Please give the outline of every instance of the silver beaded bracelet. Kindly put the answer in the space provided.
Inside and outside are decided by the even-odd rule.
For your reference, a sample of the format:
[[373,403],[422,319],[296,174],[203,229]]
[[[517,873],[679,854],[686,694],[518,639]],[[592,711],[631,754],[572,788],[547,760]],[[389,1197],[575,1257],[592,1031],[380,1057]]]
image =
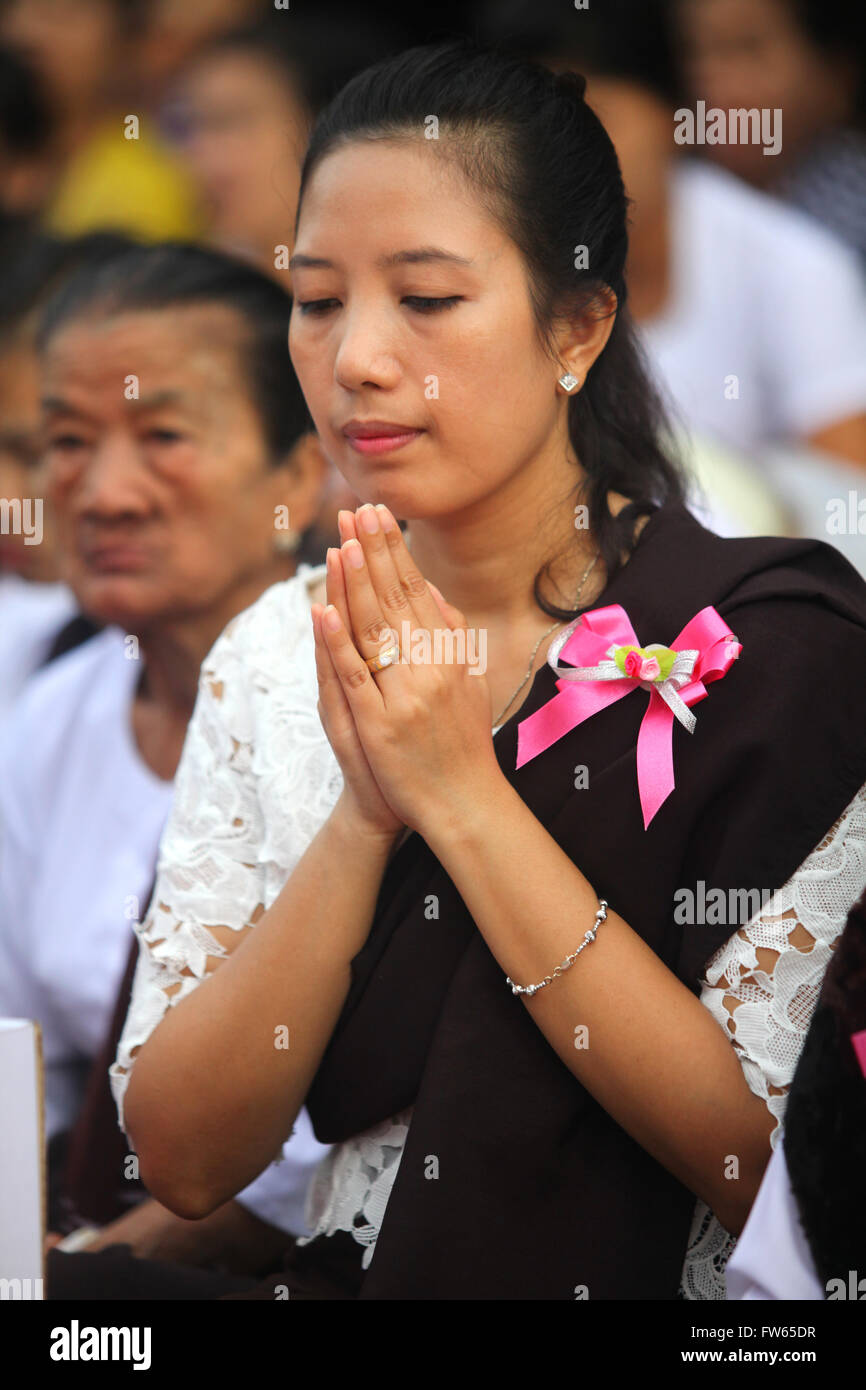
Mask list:
[[524,986],[517,985],[507,976],[505,981],[510,986],[514,995],[523,994],[531,996],[569,969],[583,949],[589,944],[594,941],[600,924],[606,919],[608,904],[606,900],[599,899],[599,908],[595,915],[594,926],[586,932],[584,939],[575,952],[565,958],[554,970],[551,975],[546,976],[540,983]]

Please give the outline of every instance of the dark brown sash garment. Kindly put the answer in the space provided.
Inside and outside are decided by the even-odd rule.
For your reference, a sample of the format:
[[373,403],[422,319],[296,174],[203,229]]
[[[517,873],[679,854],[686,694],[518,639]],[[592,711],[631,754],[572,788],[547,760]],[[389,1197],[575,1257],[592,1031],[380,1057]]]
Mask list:
[[[387,867],[368,940],[353,962],[351,991],[306,1103],[320,1141],[344,1141],[413,1104],[408,1139],[361,1298],[421,1299],[675,1298],[695,1197],[614,1122],[559,1059],[505,979],[447,874],[420,836],[412,833]],[[634,749],[648,697],[639,689],[595,715],[516,772],[517,724],[556,694],[555,675],[546,664],[536,674],[528,700],[495,737],[496,753],[505,776],[591,884],[692,990],[708,957],[751,915],[708,925],[679,925],[675,918],[677,889],[771,890],[783,885],[823,837],[866,778],[866,586],[841,554],[821,540],[774,538],[721,539],[703,527],[678,503],[653,512],[626,565],[591,607],[622,604],[641,644],[670,643],[700,608],[714,604],[744,647],[739,658],[696,707],[696,731],[672,725],[676,788],[645,831],[640,810]],[[574,768],[588,767],[588,788],[576,791]],[[438,896],[438,920],[424,915],[429,894]],[[590,924],[574,913],[575,947]],[[635,1052],[652,1044],[635,1032]]]

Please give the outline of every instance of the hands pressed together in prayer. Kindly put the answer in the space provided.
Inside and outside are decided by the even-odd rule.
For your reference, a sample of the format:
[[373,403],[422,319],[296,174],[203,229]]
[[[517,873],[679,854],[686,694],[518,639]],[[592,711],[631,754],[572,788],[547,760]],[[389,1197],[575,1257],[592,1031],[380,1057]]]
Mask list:
[[[470,816],[475,800],[494,779],[503,780],[492,743],[490,695],[485,675],[465,660],[441,660],[442,652],[468,653],[469,643],[443,642],[444,630],[466,629],[466,620],[417,570],[394,516],[383,506],[366,505],[340,515],[341,548],[330,548],[327,558],[327,606],[312,604],[319,694],[318,711],[330,743],[343,771],[345,787],[362,822],[377,833],[394,837],[405,825],[423,834],[437,822]],[[396,643],[402,649],[392,664],[373,674],[365,663]]]
[[[494,753],[488,683],[463,663],[402,661],[372,675],[365,662],[405,632],[465,627],[465,619],[420,575],[395,521],[384,507],[341,513],[342,546],[328,555],[327,606],[313,605],[320,717],[345,779],[337,819],[385,844],[395,842],[405,824],[421,834],[445,869],[505,977],[524,982],[539,981],[575,947],[598,907],[598,892],[504,776]],[[706,1202],[728,1231],[740,1230],[767,1163],[769,1123],[766,1106],[748,1087],[734,1051],[706,1008],[613,909],[598,942],[551,988],[521,1000],[561,1060],[623,1128]],[[724,1179],[720,1154],[739,1154],[742,1179],[735,1185]],[[574,1019],[583,1021],[594,1040],[591,1050],[574,1048]],[[366,532],[363,519],[373,511],[378,530]],[[333,630],[324,621],[333,608],[339,621]],[[635,1055],[634,1037],[649,1040]]]

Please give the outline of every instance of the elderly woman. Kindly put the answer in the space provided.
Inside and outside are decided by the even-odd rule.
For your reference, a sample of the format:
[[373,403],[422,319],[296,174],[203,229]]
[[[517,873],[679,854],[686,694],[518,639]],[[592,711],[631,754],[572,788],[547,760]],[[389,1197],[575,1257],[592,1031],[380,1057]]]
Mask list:
[[719,538],[688,514],[677,473],[657,444],[658,415],[625,312],[626,205],[616,156],[577,79],[461,45],[414,50],[356,77],[317,122],[302,172],[293,272],[292,356],[322,444],[366,504],[347,516],[318,593],[298,578],[276,585],[228,627],[205,661],[157,875],[129,1017],[111,1075],[145,1180],[158,1200],[188,1219],[214,1211],[272,1159],[305,1104],[319,1138],[335,1144],[310,1189],[311,1236],[269,1282],[269,1297],[640,1299],[711,1295],[699,1275],[708,1240],[725,1246],[742,1227],[771,1151],[788,1065],[857,883],[828,873],[820,911],[789,896],[833,838],[839,856],[861,835],[866,756],[856,709],[866,678],[866,586],[825,542]]
[[[134,936],[129,926],[145,905],[203,658],[227,623],[271,585],[295,574],[294,547],[317,509],[324,463],[285,346],[291,300],[269,278],[221,254],[185,245],[133,249],[77,271],[46,309],[39,334],[45,459],[66,578],[84,612],[105,627],[32,680],[9,722],[0,763],[0,1012],[38,1019],[43,1037],[47,1130],[57,1178],[65,1134],[80,1114],[89,1068],[105,1037]],[[312,1163],[324,1153],[302,1121],[286,1162],[272,1172],[257,1204],[284,1244],[287,1231],[302,1230],[303,1198]],[[150,1201],[109,1226],[100,1242],[125,1240],[137,1251],[170,1255],[202,1241],[171,1213]],[[121,1152],[109,1182],[111,1192],[130,1190]]]

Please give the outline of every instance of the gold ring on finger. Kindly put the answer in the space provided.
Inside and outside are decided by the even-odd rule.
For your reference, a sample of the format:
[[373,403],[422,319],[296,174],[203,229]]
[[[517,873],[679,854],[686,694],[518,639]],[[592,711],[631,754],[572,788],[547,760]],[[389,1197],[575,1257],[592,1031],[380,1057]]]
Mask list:
[[368,667],[371,673],[375,673],[395,663],[400,658],[400,650],[398,645],[395,644],[380,652],[377,656],[365,659]]

